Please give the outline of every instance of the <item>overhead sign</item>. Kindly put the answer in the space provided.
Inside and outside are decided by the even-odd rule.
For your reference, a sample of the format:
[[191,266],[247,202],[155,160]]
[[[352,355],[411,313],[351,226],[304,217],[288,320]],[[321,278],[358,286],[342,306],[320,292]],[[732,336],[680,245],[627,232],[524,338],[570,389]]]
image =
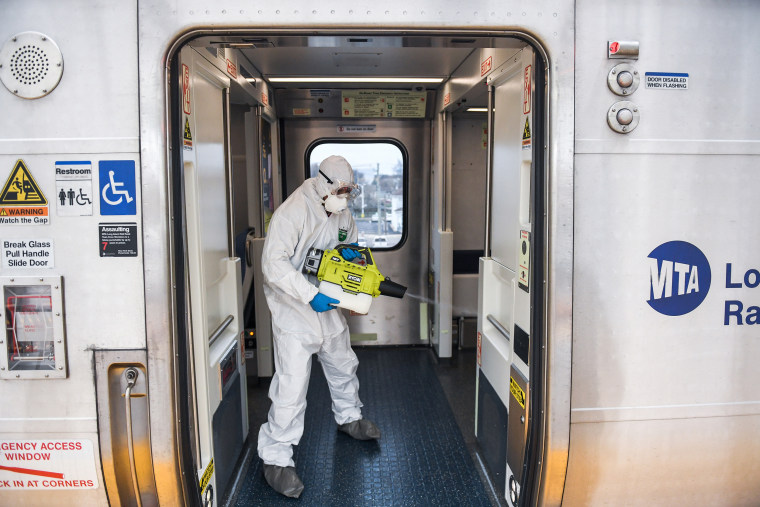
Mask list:
[[190,84],[189,67],[183,63],[182,68],[182,77],[183,99],[183,110],[185,114],[191,114],[191,105]]
[[0,193],[0,224],[15,225],[43,225],[49,223],[48,212],[48,201],[24,161],[19,159],[14,166]]
[[650,72],[645,72],[645,88],[650,89],[684,90],[688,89],[689,73]]
[[92,165],[90,161],[56,161],[55,165],[56,183],[56,207],[58,216],[92,216]]
[[527,65],[524,70],[524,78],[523,101],[523,113],[526,114],[531,112],[532,91],[531,76],[532,65]]
[[375,118],[379,117],[394,118],[425,118],[427,93],[398,90],[343,90],[341,94],[342,98],[342,117],[365,117]]
[[2,267],[6,269],[25,268],[54,268],[54,260],[53,239],[11,239],[2,241]]
[[376,125],[340,125],[336,128],[338,133],[376,133]]
[[0,440],[0,490],[52,490],[95,489],[99,486],[92,440],[62,439],[60,440]]
[[485,76],[492,68],[492,56],[489,56],[487,59],[482,62],[481,63],[481,77]]
[[99,162],[100,210],[100,215],[136,215],[136,195],[135,172],[135,162],[131,160],[108,160]]

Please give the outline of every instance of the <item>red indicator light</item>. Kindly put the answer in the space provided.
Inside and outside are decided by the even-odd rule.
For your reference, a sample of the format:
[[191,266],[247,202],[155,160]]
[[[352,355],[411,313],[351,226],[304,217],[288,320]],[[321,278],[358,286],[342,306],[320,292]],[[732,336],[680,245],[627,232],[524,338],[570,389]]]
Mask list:
[[617,42],[612,42],[609,47],[610,53],[614,54],[618,52],[619,48],[619,43]]

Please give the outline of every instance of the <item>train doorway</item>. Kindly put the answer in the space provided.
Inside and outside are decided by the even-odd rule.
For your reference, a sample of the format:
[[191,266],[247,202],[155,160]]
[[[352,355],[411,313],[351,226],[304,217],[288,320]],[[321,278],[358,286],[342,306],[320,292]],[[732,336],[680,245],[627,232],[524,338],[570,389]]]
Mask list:
[[[305,36],[290,34],[204,34],[189,42],[179,54],[173,94],[175,200],[183,204],[175,239],[178,282],[183,288],[187,332],[179,382],[187,387],[185,463],[197,478],[197,492],[207,506],[234,500],[255,458],[257,425],[250,420],[268,404],[261,392],[273,370],[271,324],[262,289],[261,254],[272,213],[327,154],[364,152],[372,157],[376,147],[395,153],[397,162],[368,164],[356,156],[355,167],[365,198],[353,211],[360,230],[360,244],[371,247],[384,273],[410,288],[406,301],[376,300],[369,315],[348,317],[353,339],[368,364],[382,364],[392,345],[431,351],[432,371],[466,356],[473,381],[462,390],[471,423],[463,446],[498,501],[518,506],[518,497],[531,490],[524,482],[534,476],[541,439],[541,421],[529,408],[540,405],[543,327],[543,297],[540,270],[545,259],[543,194],[545,66],[529,44],[519,38],[420,34],[416,37],[334,33]],[[417,77],[407,84],[350,84],[350,76],[364,72]],[[347,80],[327,85],[284,80],[298,71],[318,81],[341,73]],[[441,388],[435,373],[410,389],[423,397]],[[384,381],[385,389],[409,389]],[[432,74],[441,76],[436,84],[425,83]],[[367,62],[375,62],[379,70],[367,71]],[[398,359],[412,369],[416,360]]]

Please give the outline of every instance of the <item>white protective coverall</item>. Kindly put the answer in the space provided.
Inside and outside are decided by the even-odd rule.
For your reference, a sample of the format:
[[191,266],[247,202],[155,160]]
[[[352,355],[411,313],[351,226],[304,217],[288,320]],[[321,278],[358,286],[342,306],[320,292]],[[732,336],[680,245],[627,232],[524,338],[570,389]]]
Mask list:
[[[300,273],[308,251],[312,247],[328,250],[340,243],[355,243],[358,235],[356,225],[349,210],[327,216],[322,198],[333,189],[322,174],[306,181],[273,213],[263,251],[262,269],[264,277],[264,291],[272,316],[275,368],[269,392],[272,402],[267,422],[261,426],[258,438],[258,454],[264,463],[283,467],[294,466],[292,445],[297,445],[303,433],[307,391],[310,374],[312,354],[317,353],[330,389],[335,420],[339,425],[360,419],[362,404],[358,396],[359,383],[356,374],[358,359],[351,348],[349,331],[341,309],[317,313],[309,304],[319,290]],[[353,182],[353,171],[343,157],[328,157],[344,163],[322,164],[321,168],[334,182],[340,180]]]

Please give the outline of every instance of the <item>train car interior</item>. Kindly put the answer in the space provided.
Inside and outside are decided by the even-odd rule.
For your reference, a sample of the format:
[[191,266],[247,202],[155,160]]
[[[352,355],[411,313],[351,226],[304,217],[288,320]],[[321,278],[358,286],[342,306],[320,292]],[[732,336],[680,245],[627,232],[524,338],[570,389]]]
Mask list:
[[212,505],[278,505],[290,502],[267,486],[256,451],[257,435],[269,409],[268,388],[274,370],[272,324],[263,289],[262,253],[273,211],[332,154],[349,160],[362,193],[348,207],[358,227],[358,245],[369,247],[382,274],[408,288],[403,298],[376,297],[366,315],[345,311],[357,357],[363,414],[377,423],[383,434],[378,441],[358,442],[338,432],[330,410],[330,396],[317,358],[313,359],[304,434],[295,452],[296,469],[306,485],[300,501],[315,505],[517,505],[521,486],[535,469],[542,422],[529,409],[541,402],[543,296],[541,283],[544,257],[544,180],[547,64],[541,49],[521,34],[345,31],[238,32],[229,30],[189,33],[172,55],[169,102],[175,279],[178,287],[178,329],[182,330],[178,374],[186,396],[182,441],[188,449],[186,473],[199,477],[198,495]]

